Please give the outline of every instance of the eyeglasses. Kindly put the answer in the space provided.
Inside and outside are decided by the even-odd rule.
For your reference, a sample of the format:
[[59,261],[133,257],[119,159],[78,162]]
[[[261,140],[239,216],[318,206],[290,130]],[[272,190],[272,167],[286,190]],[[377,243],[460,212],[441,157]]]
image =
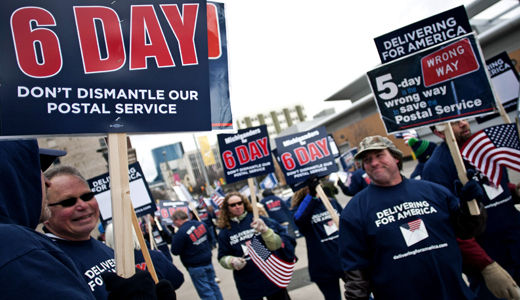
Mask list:
[[238,205],[243,205],[243,203],[241,200],[240,202],[230,203],[228,203],[229,208],[230,207],[234,207]]
[[78,197],[72,197],[55,203],[49,204],[47,205],[49,206],[53,206],[60,205],[64,207],[71,207],[75,205],[77,201],[78,198],[86,202],[89,201],[94,198],[95,194],[94,192],[88,192],[84,194],[83,194]]

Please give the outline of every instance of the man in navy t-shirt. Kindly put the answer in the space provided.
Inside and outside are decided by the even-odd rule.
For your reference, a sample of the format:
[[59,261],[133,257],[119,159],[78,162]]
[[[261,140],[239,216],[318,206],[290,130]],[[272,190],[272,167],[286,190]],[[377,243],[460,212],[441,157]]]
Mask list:
[[[478,295],[479,299],[495,299],[499,298],[520,299],[520,291],[517,284],[520,280],[520,214],[513,205],[520,199],[516,185],[510,183],[507,173],[504,169],[500,184],[496,187],[485,178],[485,176],[465,161],[466,169],[475,174],[474,178],[485,191],[482,202],[486,209],[488,215],[485,232],[473,239],[459,241],[464,260],[465,272],[470,282],[471,289]],[[424,167],[422,178],[442,185],[451,190],[455,190],[455,182],[458,178],[457,171],[446,142],[443,142],[436,148]],[[472,135],[469,123],[465,120],[451,122],[452,131],[458,144],[461,148]],[[432,127],[433,133],[445,140],[444,133]]]
[[[402,154],[388,138],[377,136],[364,138],[354,159],[361,160],[362,166],[371,180],[371,184],[352,198],[341,214],[339,246],[342,266],[345,273],[345,299],[368,299],[372,292],[376,299],[429,299],[433,300],[468,299],[476,299],[462,279],[461,257],[456,240],[456,235],[470,237],[481,231],[484,220],[483,216],[472,216],[459,205],[459,200],[447,189],[434,183],[407,179],[400,174],[403,158]],[[478,197],[482,192],[475,182],[469,181],[464,188],[465,194],[472,198]]]
[[188,271],[199,296],[202,299],[211,299],[222,300],[222,295],[215,278],[215,272],[211,262],[212,248],[209,242],[207,228],[203,222],[188,219],[188,215],[183,210],[178,210],[173,213],[172,218],[174,224],[178,229],[172,240],[171,252],[175,255],[180,255],[181,261]]

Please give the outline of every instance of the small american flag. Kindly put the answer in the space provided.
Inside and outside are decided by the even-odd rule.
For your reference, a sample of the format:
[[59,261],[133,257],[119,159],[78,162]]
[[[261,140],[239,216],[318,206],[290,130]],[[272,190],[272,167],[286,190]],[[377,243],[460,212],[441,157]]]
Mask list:
[[255,235],[251,240],[246,243],[249,255],[254,263],[271,282],[281,288],[287,287],[291,280],[295,265],[294,261],[291,263],[283,261],[266,248],[257,238]]
[[211,201],[219,208],[220,208],[222,204],[225,197],[221,191],[223,190],[219,187],[217,187],[211,196]]
[[413,232],[414,231],[415,231],[420,228],[422,220],[420,219],[416,219],[418,220],[412,221],[407,223],[409,228],[408,229]]
[[482,130],[476,133],[465,143],[461,149],[462,157],[469,161],[472,165],[480,171],[492,182],[498,187],[502,174],[502,166],[509,167],[520,172],[520,142],[518,132],[514,123],[510,124],[503,124],[490,127]]
[[418,135],[416,131],[416,130],[411,129],[413,130],[408,130],[400,132],[394,134],[395,137],[399,139],[403,139],[405,143],[408,143],[408,140],[413,137],[418,139]]

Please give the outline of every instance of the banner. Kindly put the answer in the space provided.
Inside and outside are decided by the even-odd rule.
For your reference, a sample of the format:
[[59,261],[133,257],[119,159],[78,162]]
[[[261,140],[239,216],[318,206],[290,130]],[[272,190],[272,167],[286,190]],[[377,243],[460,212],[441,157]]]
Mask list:
[[322,177],[334,172],[338,171],[338,167],[334,160],[334,156],[332,152],[325,127],[321,127],[308,131],[281,137],[275,139],[277,150],[277,158],[280,163],[281,168],[284,173],[286,181],[294,190],[298,188],[297,183],[303,182],[312,176]]
[[[517,105],[517,101],[520,95],[520,85],[519,81],[520,79],[518,73],[514,67],[514,64],[506,52],[503,52],[485,61],[490,76],[492,85],[496,96],[503,106],[506,112],[514,111]],[[475,118],[478,124],[488,120],[500,116],[496,113],[482,117]]]
[[274,172],[274,168],[272,160],[268,133],[266,125],[262,125],[258,127],[252,127],[240,130],[235,134],[221,134],[217,135],[221,158],[227,183],[230,183],[269,173]]
[[472,34],[462,37],[381,66],[367,73],[368,78],[382,119],[388,134],[396,132],[474,116],[478,116],[493,112],[496,106],[495,101],[475,36]]
[[173,225],[173,221],[171,217],[175,211],[180,210],[184,211],[189,217],[189,207],[187,202],[179,201],[159,200],[158,203],[159,206],[157,211],[159,212],[158,216],[160,216],[163,223],[169,225]]
[[380,36],[374,39],[382,63],[386,63],[427,48],[470,33],[472,29],[467,15],[463,5],[430,17]]
[[0,19],[5,21],[0,26],[0,37],[2,44],[0,79],[0,135],[76,134],[193,131],[211,130],[208,53],[208,39],[206,13],[206,1],[197,0],[185,1],[138,0],[109,2],[97,0],[82,0],[71,2],[57,0],[39,1],[3,1]]
[[354,157],[356,153],[357,155],[357,147],[355,147],[350,149],[341,155],[339,161],[340,159],[340,163],[344,171],[347,172],[352,168],[354,167]]
[[207,136],[198,136],[197,139],[199,146],[200,152],[205,166],[210,166],[216,164],[213,152],[209,143]]
[[[130,196],[136,215],[140,216],[148,214],[153,214],[156,210],[156,206],[141,168],[138,162],[128,165],[129,171],[129,180]],[[110,177],[108,172],[104,174],[87,180],[87,181],[97,200],[100,212],[100,218],[103,223],[112,220],[112,209],[110,187]]]

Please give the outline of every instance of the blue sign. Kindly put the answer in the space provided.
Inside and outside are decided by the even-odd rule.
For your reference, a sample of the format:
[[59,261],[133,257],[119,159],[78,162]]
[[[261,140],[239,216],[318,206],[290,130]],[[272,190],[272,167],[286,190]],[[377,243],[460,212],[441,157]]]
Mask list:
[[269,173],[274,172],[274,168],[272,160],[268,132],[265,124],[260,126],[240,130],[235,134],[220,134],[217,136],[219,145],[221,159],[223,163],[226,182],[230,183]]
[[[129,182],[130,196],[136,215],[141,216],[148,214],[153,214],[156,210],[156,206],[141,168],[138,162],[128,165],[129,171]],[[104,174],[87,180],[89,185],[97,200],[100,212],[100,219],[104,224],[112,219],[112,207],[110,185],[110,177],[108,172]]]
[[0,26],[0,38],[3,42],[0,60],[0,135],[34,135],[47,134],[168,132],[177,131],[202,131],[211,129],[206,2],[201,0],[183,1],[142,0],[109,2],[98,0],[66,2],[59,0],[25,0],[19,1],[3,1],[0,13],[0,19],[5,21]]
[[430,47],[467,34],[473,32],[467,15],[463,5],[430,17],[380,36],[374,39],[382,63],[386,63],[407,55],[411,54]]
[[277,158],[280,163],[281,168],[284,173],[287,184],[292,186],[293,189],[298,186],[297,183],[303,182],[313,176],[322,177],[334,172],[338,171],[338,167],[334,160],[334,155],[330,146],[327,133],[324,126],[308,131],[281,137],[275,139],[277,150]]
[[207,11],[208,15],[208,39],[209,61],[209,78],[211,106],[211,115],[212,129],[232,129],[232,114],[230,102],[228,68],[227,45],[227,33],[226,31],[224,3],[214,2],[208,2],[208,7]]
[[370,84],[382,119],[388,134],[410,129],[433,125],[437,123],[452,121],[458,119],[483,115],[493,112],[496,106],[484,63],[481,58],[475,36],[472,34],[453,40],[381,66],[367,73]]
[[353,168],[355,163],[354,158],[354,157],[357,152],[357,147],[353,148],[352,148],[347,151],[340,156],[340,162],[344,171],[347,172],[352,168]]

